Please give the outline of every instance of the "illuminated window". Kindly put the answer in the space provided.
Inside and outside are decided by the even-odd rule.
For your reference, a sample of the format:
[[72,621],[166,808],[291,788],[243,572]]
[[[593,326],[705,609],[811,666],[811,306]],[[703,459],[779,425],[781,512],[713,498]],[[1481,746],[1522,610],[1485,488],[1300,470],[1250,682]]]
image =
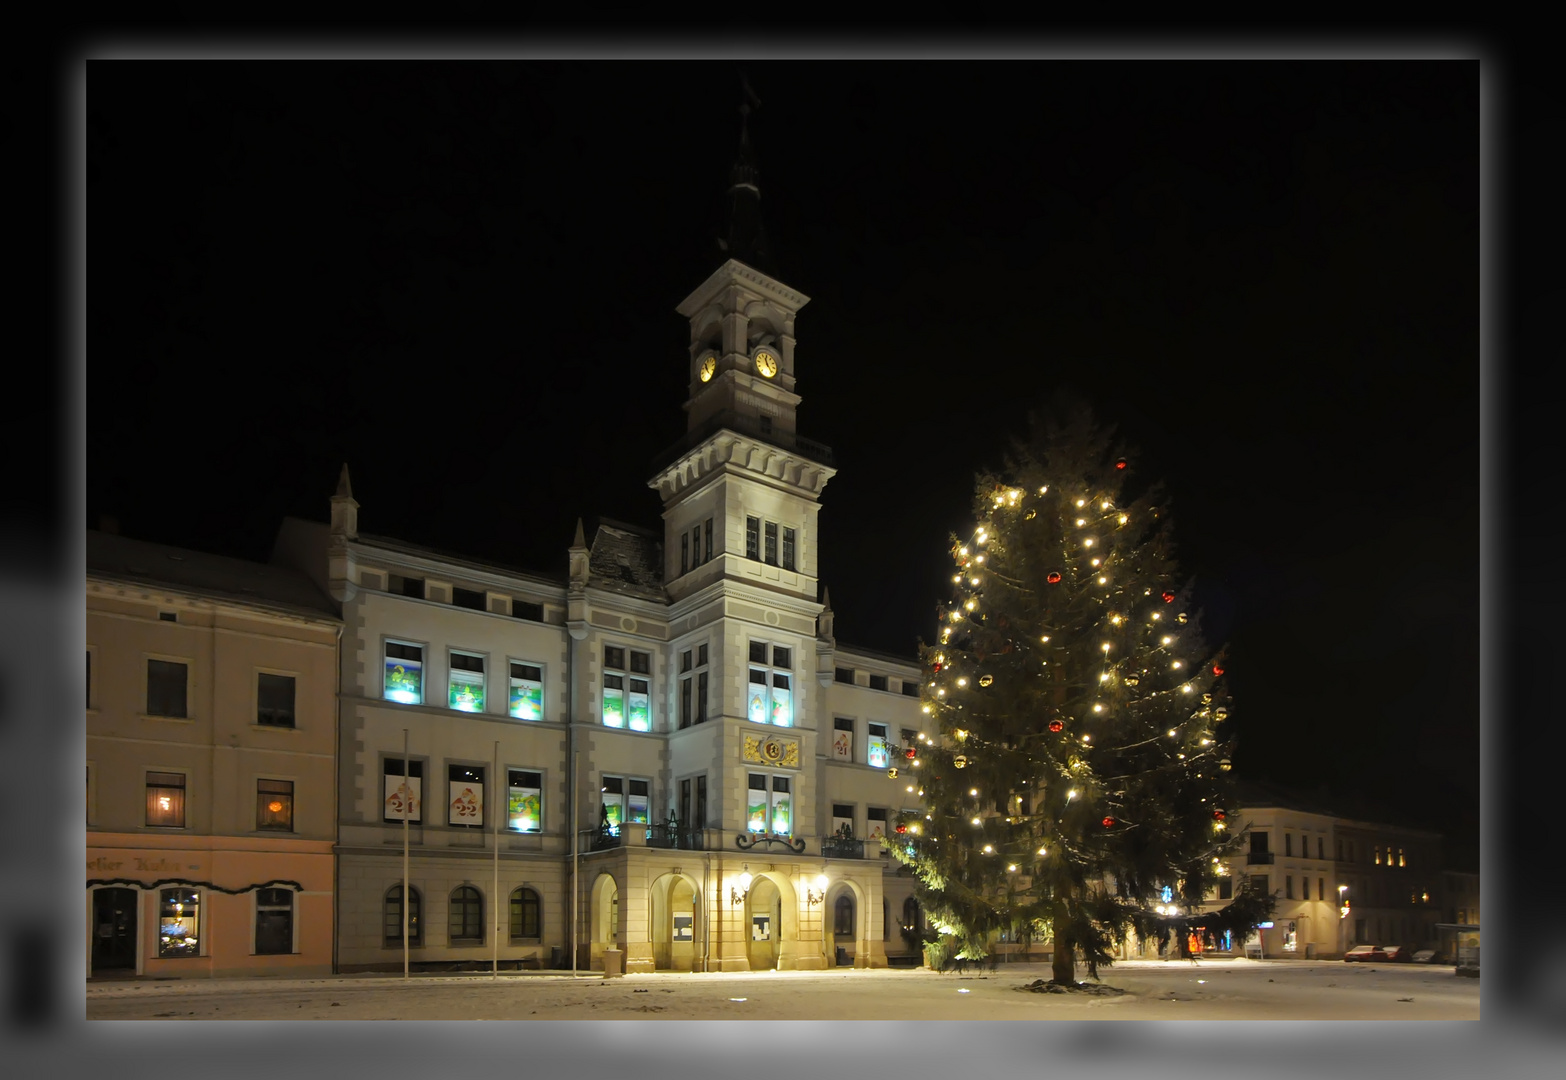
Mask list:
[[422,702],[422,676],[424,652],[423,647],[400,642],[388,641],[385,646],[385,683],[384,696],[388,700],[406,704],[418,704]]
[[481,829],[484,823],[485,768],[451,763],[448,767],[448,825],[455,827]]
[[884,768],[890,766],[890,751],[888,745],[888,728],[886,724],[872,722],[867,725],[868,734],[867,745],[867,762],[871,767]]
[[258,672],[257,695],[257,725],[291,728],[295,727],[295,677]]
[[786,727],[792,727],[794,718],[791,689],[792,667],[791,648],[753,641],[749,645],[749,680],[747,717],[753,722]]
[[286,888],[265,888],[256,891],[255,938],[255,953],[260,955],[289,954],[294,953],[294,890]]
[[604,650],[604,665],[602,711],[603,722],[605,726],[644,732],[650,731],[650,659],[650,654],[633,650],[629,651],[629,668],[626,664],[628,650],[617,646],[606,646]]
[[876,807],[869,807],[867,811],[867,840],[878,841],[886,835],[887,829],[888,812],[886,808]]
[[510,896],[510,937],[512,942],[535,941],[541,938],[541,901],[538,893],[533,888],[521,887],[512,892]]
[[187,664],[149,658],[147,678],[147,715],[175,718],[187,718]]
[[[402,885],[398,884],[388,890],[383,900],[383,939],[386,947],[401,946],[403,939]],[[408,891],[409,898],[408,925],[408,941],[411,946],[422,946],[421,894],[417,887],[410,887]]]
[[774,776],[753,773],[748,775],[747,818],[747,829],[751,834],[787,836],[792,835],[792,806],[790,777]]
[[199,931],[200,927],[199,912],[200,900],[198,891],[185,888],[166,888],[160,894],[158,957],[162,958],[175,957],[194,957],[200,955]]
[[855,808],[853,804],[834,804],[832,806],[832,818],[831,827],[833,836],[851,838],[854,834],[854,826]]
[[833,739],[831,753],[834,760],[853,761],[855,722],[850,718],[836,717],[834,721]]
[[542,704],[542,666],[513,661],[509,665],[509,715],[517,719],[532,721],[545,719]]
[[293,832],[293,813],[294,785],[292,781],[265,779],[258,779],[257,784],[257,830]]
[[383,822],[401,822],[405,820],[414,824],[422,824],[422,782],[423,762],[417,759],[407,763],[401,758],[387,757],[383,762]]
[[513,831],[527,833],[540,833],[542,828],[541,811],[542,776],[540,771],[512,769],[508,771],[507,827]]
[[449,707],[455,710],[467,712],[483,712],[485,698],[484,657],[464,652],[449,652]]
[[464,885],[453,890],[450,896],[448,910],[448,940],[450,944],[483,944],[483,898],[476,887]]
[[146,777],[146,825],[150,827],[181,828],[185,827],[185,802],[186,778],[184,774],[171,772],[147,772]]
[[618,835],[622,822],[650,824],[650,781],[644,778],[630,778],[606,775],[601,778],[601,820],[611,835]]

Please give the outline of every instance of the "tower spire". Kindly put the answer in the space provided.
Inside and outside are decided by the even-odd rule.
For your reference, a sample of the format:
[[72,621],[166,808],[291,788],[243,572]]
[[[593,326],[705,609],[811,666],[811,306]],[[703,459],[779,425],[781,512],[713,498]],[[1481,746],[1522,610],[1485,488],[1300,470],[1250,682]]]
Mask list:
[[749,116],[761,103],[742,73],[741,128],[739,149],[729,175],[727,235],[718,240],[718,245],[727,257],[736,259],[771,276],[770,251],[765,235],[760,212],[759,167],[756,154],[749,136]]

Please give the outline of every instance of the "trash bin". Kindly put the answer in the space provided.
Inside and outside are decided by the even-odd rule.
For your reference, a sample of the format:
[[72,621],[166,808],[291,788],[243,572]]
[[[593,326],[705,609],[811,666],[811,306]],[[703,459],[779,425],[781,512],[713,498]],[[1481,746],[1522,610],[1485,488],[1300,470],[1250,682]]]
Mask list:
[[616,949],[606,949],[603,954],[603,974],[606,978],[623,976],[623,963],[624,951]]

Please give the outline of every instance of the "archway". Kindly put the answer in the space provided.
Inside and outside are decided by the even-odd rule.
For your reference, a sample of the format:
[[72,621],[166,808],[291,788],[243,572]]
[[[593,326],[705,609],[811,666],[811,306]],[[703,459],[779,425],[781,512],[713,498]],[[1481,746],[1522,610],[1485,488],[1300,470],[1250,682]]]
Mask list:
[[612,874],[603,871],[595,880],[590,892],[588,968],[600,967],[605,949],[617,947],[619,924],[619,892],[617,883]]
[[700,910],[698,885],[687,875],[668,873],[654,880],[649,889],[649,936],[652,946],[655,970],[693,971],[698,944],[703,941],[704,913]]
[[854,966],[862,944],[867,938],[869,913],[864,894],[859,885],[850,879],[840,879],[829,891],[825,902],[823,942],[828,966]]

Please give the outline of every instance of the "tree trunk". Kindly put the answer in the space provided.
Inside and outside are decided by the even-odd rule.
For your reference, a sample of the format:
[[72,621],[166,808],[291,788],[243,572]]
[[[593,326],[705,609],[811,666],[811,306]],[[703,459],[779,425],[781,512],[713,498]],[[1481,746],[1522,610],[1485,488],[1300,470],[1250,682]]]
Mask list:
[[1064,901],[1057,900],[1054,906],[1052,966],[1052,982],[1065,985],[1075,985],[1075,967],[1074,944],[1069,935],[1069,916]]

